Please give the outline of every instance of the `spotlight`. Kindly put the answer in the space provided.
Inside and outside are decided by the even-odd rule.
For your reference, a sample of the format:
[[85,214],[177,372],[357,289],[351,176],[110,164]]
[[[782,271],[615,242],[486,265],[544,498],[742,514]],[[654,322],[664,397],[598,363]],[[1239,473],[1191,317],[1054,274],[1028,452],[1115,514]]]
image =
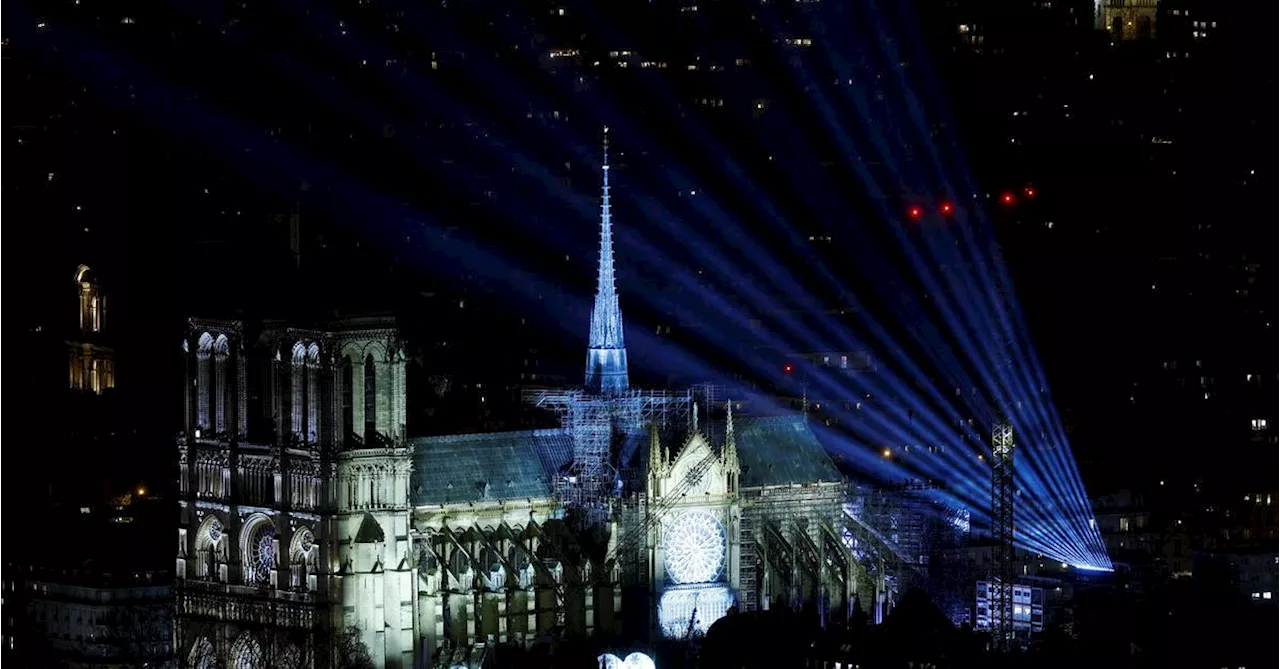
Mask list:
[[943,202],[940,207],[941,213],[945,215],[951,215],[953,212],[953,205],[949,202]]

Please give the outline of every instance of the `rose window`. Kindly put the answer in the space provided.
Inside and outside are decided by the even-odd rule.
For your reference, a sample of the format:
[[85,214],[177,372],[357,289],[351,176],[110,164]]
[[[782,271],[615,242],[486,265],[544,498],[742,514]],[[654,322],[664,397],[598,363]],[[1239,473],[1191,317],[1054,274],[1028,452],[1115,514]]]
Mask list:
[[312,532],[308,529],[303,529],[299,538],[299,547],[302,554],[308,554],[314,544],[314,538]]
[[689,511],[681,514],[667,527],[664,540],[665,566],[669,579],[675,584],[703,583],[715,581],[719,576],[724,566],[726,553],[726,540],[723,526],[713,514],[703,511]]
[[275,567],[275,552],[274,548],[275,532],[272,526],[264,523],[254,534],[250,544],[250,557],[252,561],[253,573],[253,580],[262,584],[268,583],[270,579],[270,573]]

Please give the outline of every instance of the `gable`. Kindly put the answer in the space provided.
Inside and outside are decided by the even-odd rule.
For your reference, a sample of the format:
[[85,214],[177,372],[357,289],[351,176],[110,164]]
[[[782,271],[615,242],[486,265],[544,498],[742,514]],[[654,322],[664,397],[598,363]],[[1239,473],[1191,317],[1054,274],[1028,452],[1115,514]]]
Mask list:
[[726,476],[723,463],[706,440],[701,434],[694,434],[686,443],[674,460],[666,477],[665,492],[669,493],[683,486],[686,480],[707,458],[711,458],[711,465],[704,470],[691,487],[682,492],[687,496],[705,494],[722,494],[727,492]]

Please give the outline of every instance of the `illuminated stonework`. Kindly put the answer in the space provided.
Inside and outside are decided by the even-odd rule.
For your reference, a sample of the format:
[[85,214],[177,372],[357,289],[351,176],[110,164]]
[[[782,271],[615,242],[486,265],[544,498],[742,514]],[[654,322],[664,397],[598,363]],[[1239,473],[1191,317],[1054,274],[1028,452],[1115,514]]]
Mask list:
[[265,526],[257,534],[251,546],[254,565],[254,579],[261,582],[267,582],[271,572],[275,567],[274,549],[275,533],[269,526]]
[[658,609],[659,626],[664,637],[675,639],[687,638],[691,632],[704,635],[713,623],[726,615],[729,608],[735,604],[736,599],[733,593],[728,587],[721,585],[701,585],[697,586],[668,589],[661,596]]
[[666,531],[664,543],[666,569],[670,581],[677,584],[707,583],[718,579],[724,567],[726,554],[726,541],[724,527],[717,518],[709,512],[699,510],[680,513]]
[[231,669],[261,669],[265,666],[262,648],[258,640],[250,633],[242,633],[232,646],[231,657]]
[[602,669],[656,669],[655,663],[648,655],[638,652],[633,652],[626,656],[625,659],[610,653],[601,654],[598,658],[598,663]]
[[[856,565],[836,533],[844,528],[836,499],[846,484],[802,418],[761,419],[743,433],[748,459],[740,460],[730,403],[726,403],[724,426],[700,424],[694,390],[682,396],[630,389],[615,275],[607,181],[601,203],[600,260],[584,387],[563,392],[552,406],[564,407],[560,429],[410,438],[407,434],[406,350],[392,318],[343,319],[315,329],[285,324],[191,319],[183,345],[184,430],[178,440],[180,524],[174,637],[177,653],[199,669],[335,665],[332,657],[298,655],[350,630],[375,669],[408,669],[421,666],[482,666],[495,643],[526,648],[551,634],[622,639],[626,596],[646,612],[629,625],[642,635],[626,642],[648,643],[648,629],[676,639],[704,632],[736,604],[751,612],[771,605],[825,605],[836,621],[849,608]],[[591,557],[565,508],[607,500],[609,551],[603,559]],[[653,667],[648,657],[634,652],[622,660],[606,653],[601,663],[635,669]],[[580,478],[592,481],[589,495],[563,492]]]

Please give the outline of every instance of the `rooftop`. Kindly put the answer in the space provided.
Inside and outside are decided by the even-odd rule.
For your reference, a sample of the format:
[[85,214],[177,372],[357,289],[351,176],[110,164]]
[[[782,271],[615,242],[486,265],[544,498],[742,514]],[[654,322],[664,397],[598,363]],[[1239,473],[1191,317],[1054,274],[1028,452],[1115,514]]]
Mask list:
[[551,483],[558,472],[568,465],[572,452],[572,440],[568,433],[559,429],[549,429],[415,438],[410,440],[414,461],[411,496],[415,506],[469,502],[498,501],[551,497]]

